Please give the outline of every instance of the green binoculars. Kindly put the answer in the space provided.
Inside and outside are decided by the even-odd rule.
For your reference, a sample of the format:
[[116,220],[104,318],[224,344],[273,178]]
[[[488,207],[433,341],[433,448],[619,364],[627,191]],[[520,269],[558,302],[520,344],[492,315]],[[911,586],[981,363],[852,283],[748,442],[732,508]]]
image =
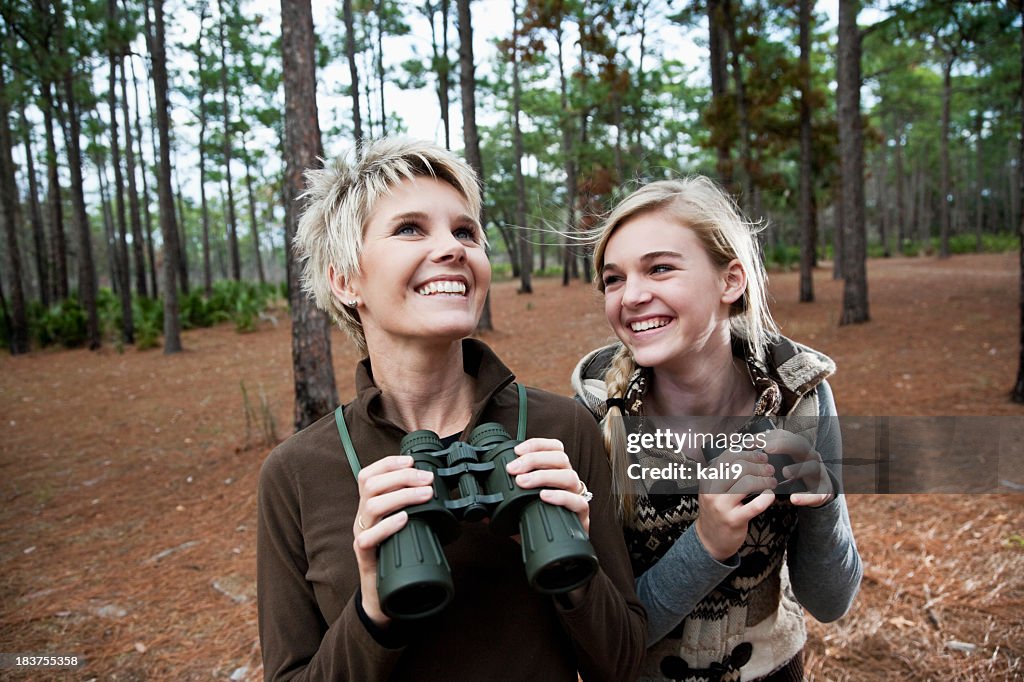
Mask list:
[[587,583],[599,568],[596,554],[576,514],[560,506],[548,504],[539,498],[539,489],[521,489],[506,471],[506,465],[517,457],[513,449],[521,441],[513,440],[499,423],[486,423],[473,430],[469,442],[457,441],[445,449],[436,433],[422,429],[406,435],[400,443],[401,454],[414,457],[414,467],[434,473],[432,500],[404,508],[409,517],[407,525],[380,545],[378,561],[377,586],[381,608],[390,617],[409,620],[433,615],[443,610],[455,595],[449,566],[441,547],[458,537],[460,521],[479,521],[489,516],[491,530],[502,535],[520,534],[527,581],[539,593],[562,594]]

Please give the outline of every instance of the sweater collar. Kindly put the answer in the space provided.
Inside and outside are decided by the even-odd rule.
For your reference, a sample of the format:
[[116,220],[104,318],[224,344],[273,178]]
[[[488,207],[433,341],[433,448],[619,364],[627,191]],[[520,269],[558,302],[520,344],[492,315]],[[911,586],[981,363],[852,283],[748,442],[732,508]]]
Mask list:
[[[495,395],[514,381],[515,377],[513,373],[487,345],[476,339],[467,338],[462,340],[463,366],[465,373],[476,378],[476,388],[473,400],[472,417],[466,433],[479,421],[485,408]],[[355,414],[376,427],[392,428],[404,433],[403,429],[389,420],[384,415],[382,392],[374,382],[372,368],[369,358],[365,358],[357,364],[355,374],[356,398],[353,403]]]
[[[780,336],[765,347],[765,362],[758,361],[750,351],[746,343],[733,338],[732,347],[734,356],[745,360],[758,393],[758,412],[788,414],[812,390],[835,371],[835,364],[830,358],[819,352]],[[580,360],[572,375],[572,386],[579,399],[599,418],[603,418],[607,410],[606,404],[607,392],[604,377],[620,344],[616,343],[593,351]],[[638,368],[630,378],[626,394],[626,413],[638,414],[642,405],[637,401],[646,391],[650,369]]]

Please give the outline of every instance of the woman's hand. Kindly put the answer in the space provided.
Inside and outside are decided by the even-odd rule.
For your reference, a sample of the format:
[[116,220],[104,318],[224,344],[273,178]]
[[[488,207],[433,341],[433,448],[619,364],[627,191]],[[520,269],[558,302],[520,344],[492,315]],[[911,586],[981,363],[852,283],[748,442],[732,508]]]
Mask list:
[[834,497],[834,492],[831,479],[820,455],[805,438],[783,429],[776,429],[765,434],[765,452],[770,455],[786,455],[794,462],[782,468],[782,475],[787,479],[801,479],[807,491],[790,494],[790,501],[793,505],[800,506],[816,507],[824,505]]
[[404,511],[397,511],[412,505],[427,502],[433,495],[433,473],[413,468],[413,458],[408,456],[388,456],[362,469],[357,478],[360,497],[356,517],[353,523],[354,549],[359,569],[363,610],[376,625],[384,626],[389,620],[381,609],[376,584],[377,560],[377,547],[407,524],[408,516]]
[[564,507],[577,514],[584,530],[589,534],[590,518],[589,499],[581,495],[585,490],[577,473],[572,467],[562,442],[556,439],[531,438],[515,447],[516,459],[509,463],[506,470],[516,477],[516,484],[525,489],[542,488],[540,498],[547,503]]
[[702,481],[698,498],[699,512],[695,527],[699,539],[710,555],[719,562],[724,562],[735,554],[742,545],[747,535],[749,521],[767,509],[775,500],[773,489],[777,484],[774,475],[774,469],[768,462],[767,455],[759,451],[727,451],[714,460],[715,464],[724,463],[730,471],[738,471],[733,476],[717,480]]

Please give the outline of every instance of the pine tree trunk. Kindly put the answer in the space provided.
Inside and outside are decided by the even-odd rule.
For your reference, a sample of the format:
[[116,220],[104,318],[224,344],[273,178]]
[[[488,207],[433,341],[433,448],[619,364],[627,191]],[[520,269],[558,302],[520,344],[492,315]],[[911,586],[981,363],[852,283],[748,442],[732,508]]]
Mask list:
[[[724,31],[725,19],[722,0],[708,0],[707,7],[709,34],[709,67],[711,79],[712,109],[717,115],[723,114],[726,107],[727,90],[726,92],[727,68]],[[730,135],[719,134],[715,135],[717,160],[716,167],[719,182],[732,193],[733,176],[730,143]]]
[[[125,214],[124,181],[121,166],[118,117],[116,68],[119,57],[111,40],[107,54],[109,67],[108,82],[109,134],[112,166],[114,171],[115,232],[115,255],[118,266],[118,292],[121,304],[122,315],[121,340],[126,344],[134,344],[134,327],[132,307],[130,271],[127,242],[127,224]],[[107,0],[107,19],[109,27],[112,33],[118,21],[116,4],[116,0]]]
[[891,257],[888,235],[888,203],[886,193],[886,173],[887,167],[886,150],[884,146],[879,150],[874,172],[875,182],[875,211],[880,240],[883,250],[883,257],[887,258]]
[[[579,3],[576,9],[576,18],[580,36],[579,45],[579,70],[581,74],[586,74],[587,54],[585,37],[589,26],[589,21],[586,11],[587,7],[585,3]],[[580,197],[580,215],[579,219],[580,227],[587,227],[588,213],[591,209],[593,196],[589,190],[577,193]],[[588,109],[582,106],[579,115],[579,149],[586,149],[588,145]],[[580,254],[583,267],[583,279],[587,282],[591,282],[591,249],[583,247]]]
[[[481,182],[484,176],[476,120],[476,88],[473,43],[472,18],[469,0],[456,0],[459,41],[459,55],[460,67],[459,71],[464,143],[466,161],[476,173]],[[491,312],[490,293],[488,292],[481,317],[477,326],[478,331],[493,331],[493,321]],[[482,226],[487,227],[486,216],[482,206],[479,220]]]
[[[372,86],[374,79],[368,75],[364,82],[365,87],[364,94],[366,100],[367,112],[367,126],[370,137],[373,135],[373,122],[374,122],[372,110],[373,93]],[[372,49],[369,55],[362,53],[363,63],[363,71],[369,74],[373,73],[373,53]],[[364,33],[368,38],[370,29],[368,20],[362,19],[361,23],[364,29]],[[382,124],[380,135],[384,136]]]
[[[739,136],[742,173],[740,177],[741,193],[741,204],[750,213],[755,211],[754,183],[754,163],[751,147],[751,127],[742,62],[742,50],[737,33],[736,19],[731,6],[731,0],[723,0],[726,19],[726,32],[735,88],[735,103],[739,126]],[[754,213],[752,217],[759,220],[760,216]]]
[[380,116],[382,137],[388,135],[387,119],[385,103],[385,72],[383,64],[383,19],[384,13],[383,4],[383,0],[378,0],[376,7],[377,11],[377,41],[376,68],[378,79],[378,89],[380,104]]
[[298,198],[304,190],[303,171],[316,165],[323,154],[316,107],[315,40],[310,0],[281,0],[283,72],[285,99],[285,148],[287,200],[286,205],[286,248],[288,252],[289,301],[292,313],[292,353],[295,388],[295,427],[300,430],[334,409],[338,402],[331,353],[330,325],[327,315],[316,307],[299,285],[299,264],[296,260],[291,246],[298,222]]
[[844,247],[843,217],[842,213],[843,209],[843,189],[841,181],[835,190],[835,198],[833,208],[833,280],[838,280],[843,279],[843,267],[844,263],[843,259]]
[[153,236],[152,214],[150,208],[150,196],[148,190],[148,171],[146,166],[143,145],[143,132],[139,102],[139,88],[133,59],[131,65],[136,116],[135,125],[142,182],[142,191],[141,200],[145,225],[146,243],[149,265],[149,290],[154,299],[159,296],[158,273]]
[[918,196],[917,217],[918,239],[921,244],[922,253],[931,253],[932,246],[931,239],[932,238],[929,183],[928,174],[924,166],[918,166]]
[[517,279],[520,275],[520,261],[518,240],[511,234],[508,225],[512,223],[504,213],[497,223],[497,227],[505,245],[512,269],[512,277]]
[[615,135],[613,147],[613,153],[615,172],[614,182],[618,183],[623,183],[625,175],[624,163],[622,149],[622,131],[623,127],[622,112],[622,99],[620,93],[613,91],[610,96],[611,100],[610,104],[612,111],[613,126],[615,130]]
[[[120,284],[120,265],[116,250],[116,240],[109,194],[107,187],[106,164],[106,159],[101,153],[97,152],[91,157],[96,170],[100,196],[100,201],[104,232],[104,252],[110,286],[115,295],[119,294]],[[99,124],[95,127],[99,130]]]
[[[163,0],[153,0],[154,26],[152,45],[152,74],[155,94],[156,118],[159,141],[159,169],[158,186],[160,226],[164,244],[164,279],[163,289],[164,311],[164,354],[173,354],[182,351],[178,295],[178,272],[180,257],[177,220],[175,215],[170,144],[170,130],[163,5]],[[147,24],[149,18],[147,9]]]
[[[5,328],[13,330],[12,320],[3,287],[3,278],[0,276],[0,320]],[[12,354],[14,354],[12,349]]]
[[[1016,382],[1011,394],[1012,401],[1019,403],[1024,403],[1024,206],[1018,206],[1019,263],[1020,281],[1019,285],[1020,327],[1020,352],[1018,372]],[[1018,103],[1021,128],[1017,151],[1018,169],[1024,161],[1024,3],[1019,8],[1022,20],[1021,27],[1021,65]],[[1024,173],[1018,173],[1018,197],[1024,197]]]
[[903,163],[903,126],[902,121],[897,127],[897,137],[894,151],[895,157],[895,167],[896,217],[897,245],[896,250],[897,254],[902,254],[906,233],[906,200],[904,188],[905,181]]
[[[79,300],[86,313],[86,336],[89,350],[97,350],[101,345],[101,333],[97,305],[97,285],[91,234],[85,202],[80,131],[81,122],[74,90],[75,75],[69,65],[62,78],[66,116],[60,110],[62,127],[65,131],[67,155],[71,181],[72,214],[78,239],[78,288]],[[58,35],[57,43],[64,46],[63,33],[64,21],[62,3],[58,1],[56,5],[58,14],[56,22]]]
[[26,172],[29,187],[28,204],[31,228],[35,250],[36,269],[38,281],[40,301],[45,308],[50,307],[51,297],[51,290],[50,275],[51,265],[49,261],[45,228],[42,219],[38,193],[39,189],[35,171],[34,154],[31,142],[31,128],[25,116],[23,107],[20,112],[21,128],[25,152]]
[[22,277],[21,251],[17,240],[19,203],[18,190],[16,184],[13,156],[13,137],[9,123],[10,105],[8,101],[8,91],[4,76],[3,50],[0,50],[0,217],[6,237],[7,253],[9,268],[4,268],[8,275],[11,287],[10,336],[10,354],[26,353],[30,350],[29,341],[27,310]]
[[[1024,214],[1024,204],[1022,200],[1024,193],[1021,187],[1024,182],[1022,178],[1024,171],[1012,164],[1006,164],[1010,167],[1007,176],[1007,182],[1008,190],[1005,202],[1006,221],[1012,224],[1018,224]],[[1008,144],[1007,156],[1012,157],[1016,152],[1016,142],[1011,140]]]
[[[179,230],[178,241],[179,254],[178,258],[179,268],[179,283],[182,293],[187,295],[190,290],[187,229],[187,225],[183,202],[183,198],[177,168],[176,158],[172,163],[172,172],[175,190],[174,196],[177,213],[177,222]],[[172,150],[174,145],[172,136]]]
[[[217,262],[218,270],[221,279],[225,280],[229,278],[228,266],[226,256],[226,249],[227,239],[225,230],[222,235],[214,235],[218,237],[223,236],[223,239],[216,239],[214,242],[214,251]],[[222,207],[227,203],[223,185],[219,183],[220,202]]]
[[442,42],[442,57],[440,64],[439,80],[441,115],[444,129],[445,149],[451,149],[450,134],[450,82],[448,29],[450,8],[448,0],[441,0]]
[[245,181],[247,192],[249,217],[253,247],[253,253],[258,281],[263,285],[266,281],[260,249],[260,239],[259,228],[256,216],[255,202],[249,158],[247,153],[243,151],[242,158],[244,162],[245,172]]
[[349,68],[350,80],[350,89],[352,100],[353,121],[355,142],[357,146],[361,146],[363,138],[360,107],[359,80],[355,49],[355,32],[352,5],[352,0],[343,0],[343,13],[345,28],[345,50]]
[[136,176],[134,145],[130,115],[127,96],[127,83],[123,53],[119,59],[122,118],[125,134],[125,152],[132,241],[132,249],[135,267],[135,284],[136,292],[142,296],[147,296],[147,287],[144,242],[142,230],[138,190]]
[[810,19],[812,11],[813,0],[799,0],[799,43],[800,55],[799,60],[801,93],[800,98],[800,172],[799,182],[800,262],[800,281],[799,302],[814,302],[813,279],[813,268],[815,247],[813,230],[812,173],[813,154],[810,99],[811,89],[810,66]]
[[837,96],[842,186],[842,208],[844,297],[840,325],[868,322],[869,317],[866,269],[866,242],[863,161],[863,135],[860,108],[861,75],[860,70],[860,37],[857,21],[860,0],[839,0],[839,39],[837,77],[838,83]]
[[520,13],[518,0],[513,1],[514,22],[512,48],[513,94],[513,139],[515,160],[514,164],[516,196],[516,220],[519,233],[520,277],[520,285],[518,293],[532,294],[532,283],[531,279],[533,263],[532,247],[527,226],[525,190],[525,180],[522,168],[522,161],[524,154],[522,132],[520,123],[521,103],[519,40]]
[[940,219],[940,258],[948,258],[950,254],[949,245],[951,222],[950,196],[952,192],[950,177],[950,158],[949,146],[951,97],[952,99],[951,73],[955,58],[955,54],[948,55],[943,67],[943,86],[940,143],[940,195],[939,199]]
[[202,232],[201,236],[204,292],[207,299],[212,295],[212,271],[211,266],[209,209],[206,191],[206,133],[207,127],[206,104],[206,82],[201,76],[204,69],[204,60],[203,45],[204,27],[208,5],[204,2],[199,6],[198,33],[195,44],[195,57],[197,65],[198,81],[198,112],[199,122],[198,145],[199,185]]
[[67,248],[63,220],[63,204],[59,176],[54,128],[54,114],[53,110],[55,99],[52,93],[52,84],[48,81],[43,84],[44,101],[43,110],[47,152],[46,151],[47,174],[47,211],[51,241],[51,253],[54,266],[53,299],[58,302],[67,299],[69,292],[69,284],[67,260]]
[[232,277],[237,281],[241,281],[240,249],[239,249],[231,170],[232,152],[232,135],[231,114],[229,102],[227,48],[227,41],[225,35],[225,24],[227,20],[223,8],[223,2],[218,0],[218,10],[220,15],[219,28],[220,50],[221,59],[220,80],[222,99],[223,129],[223,149],[225,180],[227,189],[227,220],[228,240]]
[[[921,214],[921,203],[920,196],[924,193],[922,188],[923,182],[922,175],[918,163],[915,163],[911,171],[909,178],[910,186],[907,198],[909,211],[907,234],[907,238],[911,241],[917,240],[920,241],[921,235],[920,222],[922,221]],[[921,243],[918,248],[918,253],[925,246]]]
[[976,137],[975,160],[976,164],[975,181],[975,222],[976,252],[981,253],[983,249],[983,245],[984,199],[983,195],[984,185],[984,173],[982,148],[984,119],[981,110],[976,115],[976,122],[975,131]]
[[449,107],[448,50],[447,37],[447,0],[444,1],[444,9],[442,17],[443,48],[438,42],[438,33],[435,20],[439,8],[430,1],[426,0],[423,12],[430,25],[432,62],[437,78],[436,91],[443,127],[445,148],[450,150]]
[[572,114],[569,107],[568,94],[568,85],[563,62],[563,39],[562,18],[558,17],[556,31],[557,55],[560,90],[561,122],[561,149],[566,179],[566,221],[563,260],[563,287],[570,283],[576,252],[573,237],[577,231],[575,209],[577,190],[577,178],[572,146]]

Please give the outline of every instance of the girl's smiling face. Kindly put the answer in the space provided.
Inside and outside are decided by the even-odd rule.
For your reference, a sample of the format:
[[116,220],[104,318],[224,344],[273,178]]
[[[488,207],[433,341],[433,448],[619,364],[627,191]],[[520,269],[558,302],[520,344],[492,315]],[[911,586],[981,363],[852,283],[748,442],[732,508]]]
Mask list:
[[720,268],[713,263],[696,233],[663,211],[653,211],[638,215],[622,223],[609,238],[604,254],[604,264],[601,275],[604,286],[606,317],[616,335],[632,352],[637,364],[647,367],[669,366],[694,360],[710,345],[729,342],[730,305],[742,295],[745,282],[742,269],[736,260]]

